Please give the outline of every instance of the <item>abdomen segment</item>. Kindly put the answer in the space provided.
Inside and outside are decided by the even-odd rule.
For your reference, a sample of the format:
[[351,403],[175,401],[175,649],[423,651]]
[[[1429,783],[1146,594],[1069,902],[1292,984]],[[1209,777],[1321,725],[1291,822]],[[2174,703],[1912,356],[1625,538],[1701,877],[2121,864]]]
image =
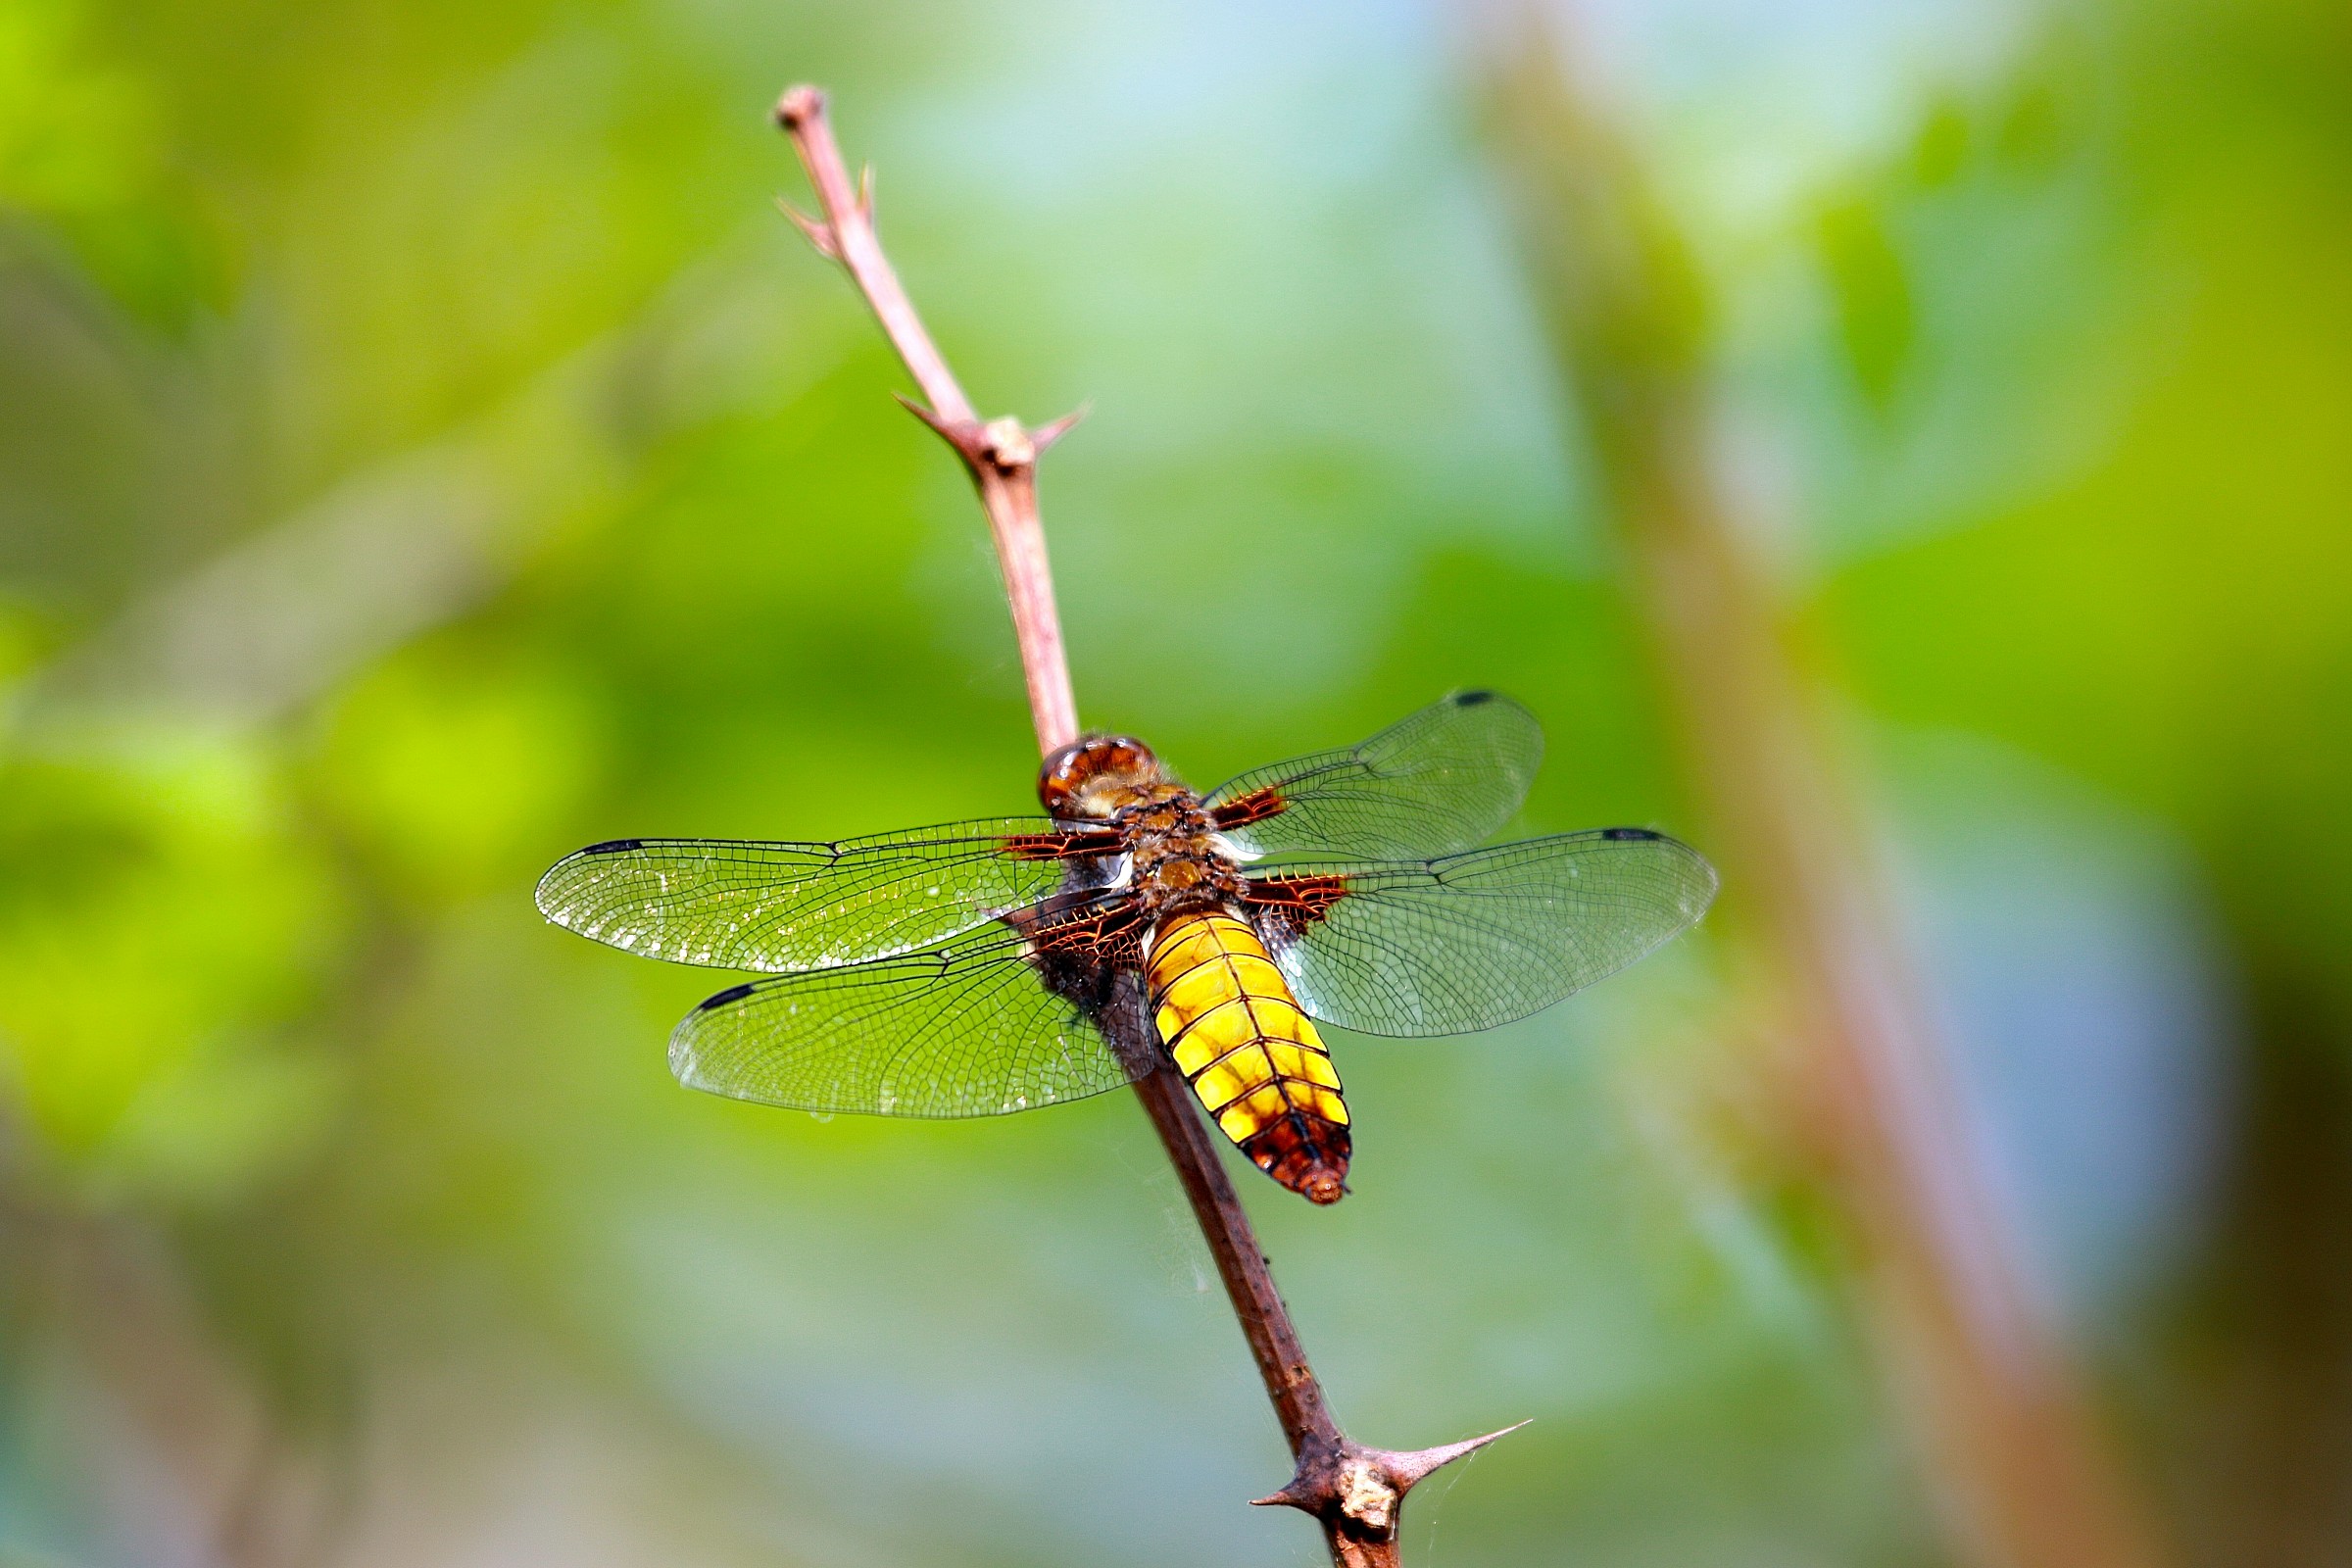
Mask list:
[[1286,1187],[1321,1204],[1341,1198],[1350,1150],[1348,1116],[1339,1076],[1311,1020],[1306,1017],[1252,927],[1221,909],[1181,914],[1165,922],[1153,936],[1147,967],[1152,1006],[1162,1041],[1219,1127],[1252,1161]]

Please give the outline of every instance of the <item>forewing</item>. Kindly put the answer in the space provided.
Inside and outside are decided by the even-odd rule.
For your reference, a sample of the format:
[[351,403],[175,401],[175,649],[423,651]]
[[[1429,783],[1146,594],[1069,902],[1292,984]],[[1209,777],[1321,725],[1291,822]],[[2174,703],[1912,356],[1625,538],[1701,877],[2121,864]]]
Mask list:
[[1297,852],[1395,859],[1450,854],[1480,844],[1519,810],[1544,752],[1541,727],[1525,708],[1498,693],[1467,692],[1447,697],[1350,749],[1318,754],[1242,774],[1217,790],[1207,802],[1230,839],[1247,854],[1269,855]]
[[558,925],[631,953],[684,963],[776,973],[821,968],[913,951],[956,936],[1056,891],[1072,854],[1116,849],[1110,834],[1065,833],[1045,817],[986,819],[829,843],[658,839],[612,841],[578,851],[550,868],[535,891],[539,910]]
[[[707,1000],[674,1030],[668,1054],[672,1070],[685,1085],[728,1097],[816,1111],[956,1118],[1001,1114],[1092,1096],[1131,1081],[1151,1063],[1122,1064],[1082,1002],[1068,965],[1133,963],[1133,928],[1114,910],[1023,933],[1000,925],[931,950],[847,966],[772,977],[729,988]],[[1058,946],[1062,964],[1058,993],[1031,956],[1041,943]]]
[[1538,839],[1411,863],[1336,862],[1291,866],[1252,880],[1249,906],[1305,1009],[1318,1020],[1380,1036],[1434,1036],[1483,1030],[1526,1016],[1632,963],[1694,923],[1711,904],[1718,880],[1710,864],[1688,845],[1644,830],[1618,828]]

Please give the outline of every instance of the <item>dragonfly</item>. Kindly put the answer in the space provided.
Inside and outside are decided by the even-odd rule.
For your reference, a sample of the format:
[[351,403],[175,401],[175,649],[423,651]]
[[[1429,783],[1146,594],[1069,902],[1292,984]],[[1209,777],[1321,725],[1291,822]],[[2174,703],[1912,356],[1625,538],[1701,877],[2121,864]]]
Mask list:
[[1485,1031],[1532,1014],[1644,956],[1699,920],[1717,892],[1717,873],[1693,848],[1645,827],[1611,827],[1481,847],[1519,811],[1542,757],[1543,731],[1526,708],[1493,691],[1452,694],[1357,745],[1245,772],[1204,796],[1187,788],[1140,739],[1092,734],[1046,758],[1037,785],[1044,815],[988,818],[828,843],[624,838],[591,845],[558,861],[536,887],[537,907],[557,925],[637,956],[759,974],[709,996],[675,1028],[670,1068],[687,1087],[814,1112],[936,1118],[1001,1115],[1087,1098],[1169,1069],[1182,1074],[1214,1125],[1275,1182],[1320,1205],[1344,1196],[1352,1150],[1351,1113],[1323,1027],[1407,1039]]

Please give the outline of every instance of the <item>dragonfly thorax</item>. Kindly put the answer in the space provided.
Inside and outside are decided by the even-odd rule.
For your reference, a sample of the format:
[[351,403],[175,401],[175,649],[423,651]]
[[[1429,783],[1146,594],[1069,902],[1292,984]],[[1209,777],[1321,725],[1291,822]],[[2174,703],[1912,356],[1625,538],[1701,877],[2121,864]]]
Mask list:
[[1139,799],[1115,812],[1111,822],[1122,834],[1131,869],[1131,880],[1151,916],[1155,918],[1185,907],[1216,906],[1245,892],[1241,870],[1217,840],[1214,819],[1198,796],[1179,785],[1164,783],[1139,792]]

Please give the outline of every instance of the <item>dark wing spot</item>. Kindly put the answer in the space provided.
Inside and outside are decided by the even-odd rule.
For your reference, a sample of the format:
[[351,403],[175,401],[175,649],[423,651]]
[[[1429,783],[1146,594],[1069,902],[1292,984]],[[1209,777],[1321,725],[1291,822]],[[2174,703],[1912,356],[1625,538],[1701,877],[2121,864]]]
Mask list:
[[1464,708],[1480,706],[1493,701],[1495,695],[1493,691],[1481,689],[1455,694],[1451,700],[1454,706]]
[[700,1004],[697,1010],[710,1010],[744,999],[754,993],[755,987],[753,983],[743,983],[726,989],[710,997]]
[[634,851],[642,848],[643,841],[635,839],[618,839],[592,844],[577,853],[585,855],[602,855]]
[[1249,878],[1245,898],[1247,910],[1254,917],[1262,936],[1274,947],[1284,947],[1327,914],[1332,906],[1348,895],[1348,878],[1343,875],[1275,875]]
[[1623,841],[1649,841],[1658,839],[1663,836],[1651,830],[1627,827],[1615,827],[1603,830],[1601,835],[1604,839]]
[[1267,786],[1235,799],[1215,808],[1211,814],[1214,825],[1220,830],[1228,830],[1280,814],[1288,805],[1277,787]]
[[1068,831],[1011,835],[1002,841],[1001,851],[1009,858],[1021,860],[1075,858],[1115,855],[1123,846],[1123,835],[1115,829],[1075,829]]

